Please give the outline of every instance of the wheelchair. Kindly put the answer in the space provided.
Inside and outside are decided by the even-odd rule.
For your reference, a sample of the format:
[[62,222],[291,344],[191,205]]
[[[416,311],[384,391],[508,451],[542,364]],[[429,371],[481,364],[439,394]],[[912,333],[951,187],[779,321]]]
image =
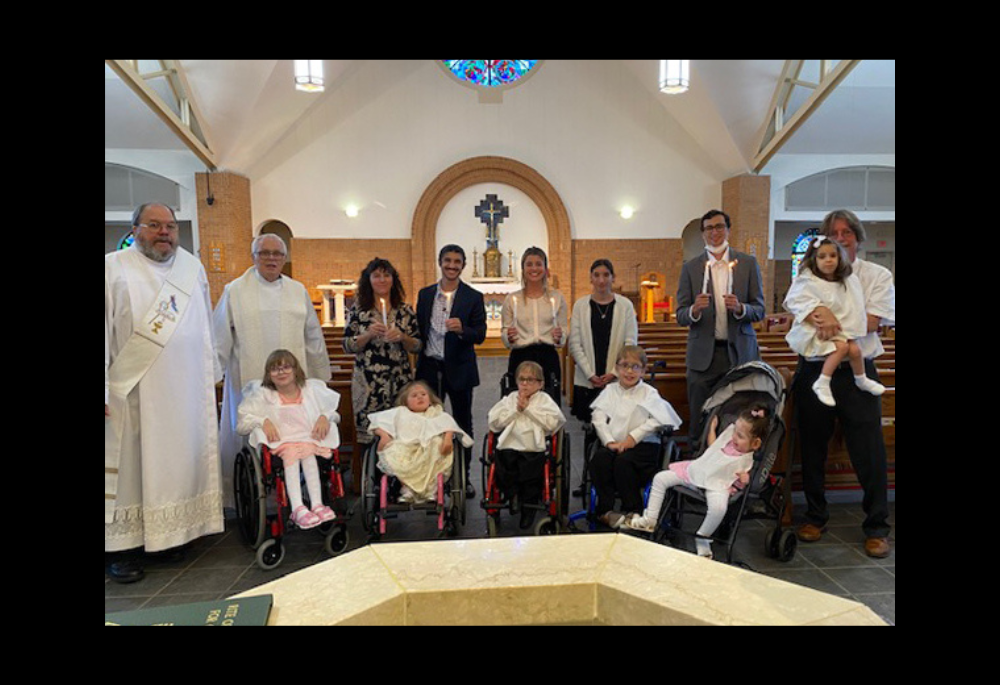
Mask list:
[[[238,527],[244,542],[256,552],[256,562],[261,569],[269,571],[278,567],[285,558],[284,534],[295,525],[288,515],[289,504],[282,460],[262,444],[258,449],[246,445],[237,456],[234,468],[234,490]],[[324,549],[330,556],[337,556],[348,548],[350,541],[347,523],[354,511],[342,509],[346,493],[342,473],[348,468],[340,462],[339,452],[335,450],[331,459],[317,458],[323,490],[323,503],[332,508],[338,516],[335,520],[324,523],[316,528],[324,537]]]
[[[522,509],[537,509],[545,515],[536,523],[533,529],[534,535],[554,535],[568,530],[568,518],[571,453],[569,436],[564,428],[546,438],[545,461],[543,472],[542,499],[540,503],[520,503]],[[495,444],[500,434],[489,432],[484,439],[481,461],[482,465],[482,497],[479,504],[486,513],[487,533],[488,537],[496,537],[499,532],[501,511],[513,512],[511,499],[500,488],[497,473]],[[555,374],[549,374],[543,391],[558,398],[559,380]],[[516,389],[516,382],[509,372],[501,380],[501,393],[505,396]]]
[[[586,447],[584,455],[583,475],[580,487],[580,496],[582,500],[582,509],[569,515],[569,524],[575,527],[578,522],[585,521],[588,533],[596,531],[599,525],[597,520],[596,511],[597,492],[590,477],[590,463],[597,449],[602,446],[596,434],[593,424],[588,423],[583,426]],[[661,466],[660,470],[666,469],[672,461],[680,460],[681,448],[673,436],[674,426],[663,426],[657,432],[660,448],[659,462]],[[652,483],[647,483],[643,489],[643,504],[647,504]]]
[[440,536],[456,537],[466,521],[466,464],[470,452],[456,436],[453,440],[453,461],[450,478],[445,479],[442,473],[438,475],[437,494],[434,502],[406,503],[398,500],[401,484],[398,478],[384,473],[378,467],[378,444],[377,440],[368,447],[363,458],[361,486],[362,524],[371,542],[377,542],[387,533],[388,521],[397,518],[404,512],[421,511],[430,517],[436,517],[437,531]]

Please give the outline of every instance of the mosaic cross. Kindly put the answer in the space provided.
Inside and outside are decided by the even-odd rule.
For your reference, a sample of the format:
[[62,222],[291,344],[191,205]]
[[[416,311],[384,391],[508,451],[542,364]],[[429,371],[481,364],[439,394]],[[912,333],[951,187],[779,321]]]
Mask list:
[[487,227],[487,242],[489,246],[497,247],[499,242],[498,231],[499,224],[502,223],[503,219],[509,217],[509,208],[493,194],[488,194],[484,200],[475,208],[475,216],[481,220]]

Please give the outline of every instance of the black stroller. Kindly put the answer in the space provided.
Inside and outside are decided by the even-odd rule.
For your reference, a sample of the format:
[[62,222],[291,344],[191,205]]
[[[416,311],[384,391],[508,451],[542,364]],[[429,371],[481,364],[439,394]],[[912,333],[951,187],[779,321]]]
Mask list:
[[[777,370],[764,362],[751,362],[732,369],[716,386],[702,411],[704,432],[699,442],[702,452],[707,441],[708,430],[714,417],[719,417],[718,433],[734,422],[743,409],[754,403],[761,403],[769,408],[771,423],[767,439],[755,455],[748,486],[731,496],[725,520],[712,538],[712,543],[725,545],[727,563],[732,563],[732,550],[743,518],[763,518],[776,520],[776,527],[767,534],[765,544],[768,555],[787,563],[794,557],[798,542],[793,531],[782,529],[782,517],[790,489],[790,474],[774,475],[772,471],[786,434],[782,413],[787,394],[784,380]],[[704,513],[705,497],[701,489],[679,485],[669,492],[654,534],[654,541],[663,541],[667,536],[683,532],[683,517],[685,513]]]

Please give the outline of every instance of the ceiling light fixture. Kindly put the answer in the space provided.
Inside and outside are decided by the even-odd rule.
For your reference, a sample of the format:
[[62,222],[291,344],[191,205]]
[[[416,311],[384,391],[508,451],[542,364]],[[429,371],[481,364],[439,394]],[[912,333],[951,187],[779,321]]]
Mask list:
[[294,60],[295,89],[311,93],[324,92],[323,60]]
[[690,60],[660,60],[659,88],[661,92],[668,94],[678,94],[686,92],[689,88],[690,82]]

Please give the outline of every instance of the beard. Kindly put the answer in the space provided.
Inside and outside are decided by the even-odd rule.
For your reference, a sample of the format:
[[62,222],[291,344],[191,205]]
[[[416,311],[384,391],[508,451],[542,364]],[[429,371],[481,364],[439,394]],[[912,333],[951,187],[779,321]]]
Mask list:
[[152,261],[163,263],[168,261],[173,258],[176,251],[176,245],[171,245],[170,251],[165,253],[155,249],[155,243],[146,243],[136,239],[135,244],[141,253]]

